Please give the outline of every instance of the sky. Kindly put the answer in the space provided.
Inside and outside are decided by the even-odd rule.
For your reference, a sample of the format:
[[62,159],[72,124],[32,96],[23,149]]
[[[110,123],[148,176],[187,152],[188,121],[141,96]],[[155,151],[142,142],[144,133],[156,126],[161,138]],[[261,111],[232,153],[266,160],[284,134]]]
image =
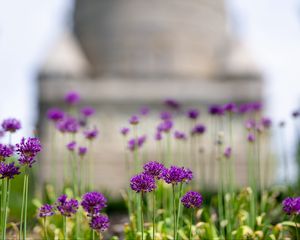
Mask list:
[[[42,63],[55,41],[66,28],[71,26],[70,18],[74,4],[73,0],[28,0],[24,1],[14,0],[0,0],[0,81],[2,102],[0,100],[0,118],[15,117],[21,120],[24,126],[23,131],[19,135],[31,135],[37,118],[37,103],[38,97],[36,77]],[[266,114],[271,117],[277,122],[281,120],[287,120],[294,109],[299,107],[300,85],[300,2],[295,0],[225,0],[226,5],[232,25],[232,29],[237,37],[241,39],[250,50],[263,75],[264,87],[264,99],[266,107]],[[288,122],[288,132],[289,160],[292,165],[292,158],[295,132],[292,124]],[[291,171],[291,176],[295,174],[295,171]]]

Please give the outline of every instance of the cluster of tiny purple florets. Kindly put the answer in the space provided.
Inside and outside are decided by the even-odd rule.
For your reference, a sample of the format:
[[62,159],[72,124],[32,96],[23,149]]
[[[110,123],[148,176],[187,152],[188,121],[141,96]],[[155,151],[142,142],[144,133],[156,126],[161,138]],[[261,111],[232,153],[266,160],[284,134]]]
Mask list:
[[55,214],[54,207],[51,205],[49,204],[46,204],[42,205],[39,209],[39,217],[43,218],[47,217],[52,216]]
[[141,192],[141,193],[146,192],[150,192],[156,189],[156,183],[154,177],[146,173],[141,173],[131,178],[130,182],[130,186],[132,190],[138,193]]
[[68,217],[70,217],[77,212],[79,205],[77,200],[75,199],[69,199],[68,200],[67,195],[62,195],[57,199],[56,206],[57,210],[59,211],[61,215]]
[[3,178],[12,179],[17,175],[21,174],[20,173],[19,169],[21,169],[17,166],[15,166],[15,162],[11,163],[0,162],[0,178],[3,179]]
[[300,197],[296,197],[292,198],[293,197],[288,197],[284,199],[282,203],[283,209],[283,211],[287,213],[289,215],[299,215],[300,213]]
[[152,176],[153,177],[157,179],[160,179],[162,172],[165,168],[164,165],[156,161],[151,161],[147,163],[143,166],[144,172],[145,173]]
[[89,192],[83,195],[81,205],[86,212],[87,212],[89,216],[94,216],[99,214],[101,210],[107,206],[107,200],[104,196],[104,195],[98,192]]
[[3,130],[7,132],[13,133],[20,129],[21,127],[21,122],[18,120],[14,118],[8,118],[3,121],[1,125]]
[[171,168],[165,168],[162,172],[161,177],[166,183],[175,185],[179,183],[186,182],[186,183],[192,180],[193,176],[193,175],[192,171],[183,167],[173,166],[169,167]]
[[190,191],[186,193],[181,199],[182,204],[187,208],[200,208],[202,204],[203,200],[202,195],[199,193],[194,191]]
[[26,166],[31,167],[34,162],[37,155],[42,149],[42,147],[39,139],[34,137],[33,137],[26,138],[22,138],[20,144],[16,144],[16,151],[19,155],[19,163],[22,165]]

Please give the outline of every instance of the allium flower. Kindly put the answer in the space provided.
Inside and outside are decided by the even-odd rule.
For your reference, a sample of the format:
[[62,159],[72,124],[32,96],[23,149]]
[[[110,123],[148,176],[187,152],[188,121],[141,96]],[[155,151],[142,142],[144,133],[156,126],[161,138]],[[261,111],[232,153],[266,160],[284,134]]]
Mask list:
[[145,173],[149,175],[150,175],[156,179],[159,179],[161,176],[163,169],[165,168],[164,165],[156,161],[151,161],[147,163],[143,166],[144,172]]
[[61,213],[61,215],[68,217],[70,217],[77,212],[79,205],[77,200],[72,198],[68,200],[66,195],[62,195],[57,199],[56,206],[57,210]]
[[7,131],[5,132],[9,132],[13,133],[20,129],[21,128],[21,124],[20,121],[14,118],[8,118],[3,121],[1,127],[2,125],[3,130]]
[[129,128],[125,127],[123,127],[120,131],[120,132],[123,136],[127,136],[127,135],[129,132],[130,131]]
[[136,115],[134,115],[130,117],[129,122],[131,125],[137,125],[139,122],[139,117]]
[[51,216],[55,214],[54,209],[55,208],[51,205],[49,204],[46,204],[42,205],[39,209],[39,217],[41,217],[42,218]]
[[160,131],[158,131],[156,132],[154,137],[156,141],[160,141],[162,139],[162,135]]
[[137,141],[138,147],[142,147],[144,143],[145,143],[147,139],[146,135],[142,135],[144,136],[139,137]]
[[248,142],[252,143],[253,142],[255,141],[255,137],[254,134],[250,133],[249,133],[247,138]]
[[234,103],[228,103],[223,105],[223,110],[226,112],[232,113],[237,111],[237,105]]
[[84,157],[87,152],[87,148],[85,147],[80,146],[78,149],[78,152],[79,156],[83,157],[83,155]]
[[184,167],[170,166],[172,167],[163,169],[161,176],[164,181],[169,184],[173,184],[175,185],[182,182],[187,182],[191,180],[193,176],[191,170],[183,168]]
[[98,215],[92,218],[89,224],[92,229],[99,232],[103,232],[108,229],[110,224],[109,219],[107,216],[101,214],[99,215]]
[[42,151],[42,147],[39,139],[38,138],[34,138],[30,137],[26,139],[24,138],[23,137],[20,143],[21,144],[16,144],[16,150],[19,155],[20,155],[19,162],[22,165],[26,165],[30,167],[31,167],[34,162],[35,162],[35,158],[38,152]]
[[150,192],[156,189],[156,185],[154,177],[150,175],[145,173],[141,173],[131,178],[130,182],[130,186],[132,190],[138,193],[141,192]]
[[209,107],[209,112],[211,115],[215,115],[220,116],[224,114],[224,110],[223,110],[222,106],[218,105],[213,105]]
[[174,137],[179,140],[186,140],[186,134],[182,132],[178,131],[175,131],[174,133]]
[[245,126],[248,130],[255,129],[257,125],[255,120],[253,119],[248,119],[245,124]]
[[88,192],[83,195],[81,205],[86,212],[87,212],[89,216],[93,216],[99,213],[100,213],[101,210],[107,206],[107,199],[101,193],[97,192]]
[[165,100],[164,103],[166,106],[172,109],[177,110],[181,107],[179,102],[178,101],[174,99],[169,98]]
[[157,131],[162,132],[168,133],[172,128],[173,127],[173,123],[172,120],[166,120],[162,122],[158,125],[157,130]]
[[146,136],[145,135],[143,136],[136,138],[138,139],[133,138],[128,141],[128,148],[132,151],[133,151],[138,148],[142,147],[146,140]]
[[77,144],[76,141],[72,141],[66,145],[67,149],[70,151],[74,151],[76,147]]
[[239,113],[244,114],[248,112],[249,112],[250,107],[248,103],[244,103],[242,104],[238,107],[238,109]]
[[47,112],[47,118],[52,121],[55,122],[59,121],[63,119],[65,115],[64,111],[61,110],[61,109],[54,107],[55,108],[50,108]]
[[87,118],[88,117],[89,117],[95,114],[95,109],[89,106],[85,106],[87,107],[83,107],[80,111],[81,115],[82,115]]
[[68,92],[65,96],[64,99],[67,104],[72,105],[77,105],[75,104],[79,103],[80,99],[80,97],[79,93],[78,93],[74,91],[70,91],[72,92]]
[[203,200],[203,199],[200,193],[192,191],[190,191],[186,193],[181,199],[182,204],[187,208],[200,208],[202,204]]
[[262,107],[262,104],[259,102],[252,102],[254,103],[250,103],[250,107],[252,111],[257,111],[255,112],[261,111]]
[[198,124],[194,126],[191,132],[192,135],[202,135],[204,132],[205,134],[206,128],[203,124]]
[[13,151],[12,147],[4,144],[0,144],[0,161],[4,160],[4,159],[9,157],[13,155]]
[[0,173],[1,177],[0,177],[1,179],[5,178],[12,179],[16,176],[14,175],[18,175],[20,174],[19,169],[19,167],[15,166],[15,162],[11,163],[0,162]]
[[63,133],[67,132],[70,133],[75,133],[77,132],[79,127],[79,123],[76,118],[68,116],[69,117],[66,117],[62,120],[57,122],[56,126],[59,131]]
[[300,116],[300,111],[298,110],[294,111],[293,110],[292,115],[295,119],[296,118]]
[[142,106],[144,107],[141,107],[139,111],[140,115],[145,116],[149,114],[150,110],[147,106]]
[[190,109],[189,111],[188,109],[186,116],[187,114],[187,117],[194,120],[198,118],[199,114],[199,111],[196,109]]
[[164,111],[160,113],[160,119],[163,120],[171,120],[172,118],[172,114],[170,112]]
[[272,123],[271,119],[269,118],[264,117],[264,118],[261,119],[261,123],[264,128],[269,129],[271,127]]
[[283,208],[283,212],[284,211],[289,215],[295,214],[298,215],[300,214],[300,197],[290,198],[292,197],[288,197],[284,199],[282,203]]
[[95,128],[91,130],[86,130],[84,131],[84,135],[86,139],[91,140],[95,139],[98,135],[99,131]]
[[232,151],[231,147],[227,147],[224,152],[224,157],[228,159],[231,157]]
[[0,130],[0,138],[4,137],[5,135],[5,131],[1,129]]

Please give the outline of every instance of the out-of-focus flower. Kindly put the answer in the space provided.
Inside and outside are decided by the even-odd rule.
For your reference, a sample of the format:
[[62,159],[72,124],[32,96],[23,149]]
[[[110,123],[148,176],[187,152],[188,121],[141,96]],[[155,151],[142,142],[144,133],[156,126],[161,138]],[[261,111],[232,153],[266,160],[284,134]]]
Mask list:
[[212,104],[209,108],[209,112],[211,115],[222,116],[224,114],[224,110],[223,110],[222,106],[214,104],[213,106]]
[[292,117],[296,118],[300,116],[300,111],[298,110],[296,110],[292,112]]
[[138,139],[133,138],[128,141],[128,147],[131,151],[135,151],[134,150],[139,148],[142,147],[146,140],[146,136],[144,134],[143,136],[136,138]]
[[159,132],[163,132],[167,133],[172,129],[173,125],[173,121],[171,120],[166,120],[162,122],[158,125],[157,130]]
[[77,132],[79,127],[79,123],[77,119],[73,117],[67,116],[65,118],[60,121],[57,122],[56,126],[59,131],[63,133],[67,132],[68,133],[75,133]]
[[191,191],[190,191],[186,193],[181,199],[182,204],[187,208],[200,208],[203,202],[203,199],[201,194],[197,192]]
[[34,162],[35,162],[35,158],[38,152],[42,151],[42,147],[39,139],[38,138],[34,138],[30,137],[28,138],[22,138],[20,144],[16,144],[16,152],[20,154],[19,162],[21,165],[25,165],[29,167],[31,167]]
[[0,161],[6,160],[4,159],[7,158],[13,155],[13,150],[11,146],[3,144],[0,144]]
[[224,152],[224,157],[228,159],[231,158],[232,150],[232,148],[231,147],[227,147]]
[[262,126],[266,129],[269,129],[271,127],[272,123],[271,119],[269,118],[263,117],[265,118],[262,118],[260,122],[261,122]]
[[85,138],[89,140],[91,140],[95,139],[98,135],[99,131],[98,132],[97,128],[96,128],[89,130],[85,130],[84,133]]
[[131,178],[130,182],[130,186],[132,190],[138,193],[141,192],[150,192],[156,189],[156,185],[154,177],[150,175],[145,173],[141,173]]
[[202,135],[204,132],[205,134],[206,128],[203,124],[198,124],[194,126],[191,132],[192,135]]
[[238,108],[237,110],[237,105],[234,103],[227,103],[223,105],[223,108],[225,112],[234,113],[232,112],[237,112]]
[[82,116],[87,117],[85,118],[93,116],[95,113],[95,109],[93,107],[87,106],[82,108],[81,108],[80,112]]
[[174,133],[174,137],[179,140],[186,140],[186,134],[182,132],[178,131],[175,131]]
[[66,94],[64,98],[65,102],[70,105],[75,105],[79,103],[80,101],[80,97],[79,93],[74,91],[71,91],[67,93]]
[[169,98],[165,100],[164,103],[166,106],[172,109],[177,110],[182,106],[180,104],[177,100]]
[[57,122],[63,119],[65,115],[64,111],[56,107],[52,108],[50,108],[47,112],[47,118],[52,121],[55,122]]
[[126,127],[123,127],[120,131],[120,132],[123,136],[127,136],[128,132],[129,134],[130,129]]
[[102,232],[106,231],[109,227],[110,224],[109,219],[107,216],[101,214],[92,218],[89,224],[92,229],[98,232]]
[[255,120],[253,119],[248,119],[245,124],[245,126],[248,130],[255,129],[257,125]]
[[167,111],[164,111],[160,113],[160,119],[162,120],[166,120],[164,121],[168,120],[171,120],[172,118],[172,114],[171,113]]
[[19,167],[15,166],[15,162],[11,163],[0,162],[0,176],[1,174],[0,178],[2,179],[4,178],[13,179],[15,176],[20,174],[19,169]]
[[87,212],[89,216],[94,216],[100,213],[101,210],[107,206],[107,200],[102,193],[98,192],[88,192],[83,195],[81,205],[86,212]]
[[144,172],[145,173],[149,175],[150,175],[156,179],[159,179],[161,176],[163,169],[165,168],[164,165],[156,161],[151,161],[147,163],[143,166]]
[[79,205],[77,200],[72,198],[68,200],[66,195],[62,195],[57,199],[56,206],[57,210],[61,213],[61,215],[68,217],[70,217],[77,212]]
[[77,144],[76,141],[71,141],[71,142],[66,145],[68,146],[66,146],[69,151],[74,151],[76,147]]
[[141,107],[139,111],[140,115],[145,116],[149,114],[150,110],[147,106],[142,106],[144,107]]
[[51,216],[55,214],[54,209],[55,208],[51,205],[49,204],[46,204],[42,205],[39,209],[39,217],[43,218]]
[[199,116],[199,110],[197,109],[191,108],[193,109],[190,109],[188,110],[186,116],[187,114],[187,117],[194,120],[198,118]]
[[139,122],[139,117],[136,115],[134,115],[130,117],[129,122],[131,125],[137,125]]
[[87,147],[80,146],[78,149],[78,155],[82,157],[86,155],[87,151]]
[[279,127],[281,127],[281,128],[285,127],[285,121],[280,121],[279,123]]
[[162,139],[162,135],[160,131],[158,131],[156,132],[154,137],[156,141],[160,141]]
[[253,143],[255,140],[255,135],[251,133],[249,133],[247,138],[248,142]]
[[8,132],[13,133],[20,129],[21,127],[21,125],[20,121],[14,118],[8,118],[3,121],[1,125],[4,131]]

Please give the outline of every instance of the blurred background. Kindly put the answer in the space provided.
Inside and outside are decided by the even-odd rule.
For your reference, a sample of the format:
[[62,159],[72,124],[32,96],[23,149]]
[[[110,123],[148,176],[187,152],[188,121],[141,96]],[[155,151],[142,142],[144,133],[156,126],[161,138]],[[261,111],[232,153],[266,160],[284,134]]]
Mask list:
[[[126,124],[129,116],[137,111],[140,106],[149,106],[155,113],[160,111],[162,101],[166,98],[175,98],[185,106],[205,106],[216,103],[233,102],[238,103],[260,101],[264,104],[264,115],[271,117],[275,125],[285,120],[287,133],[286,141],[290,182],[296,177],[294,154],[296,138],[295,127],[291,121],[291,112],[299,107],[300,85],[300,69],[298,65],[300,61],[300,1],[294,0],[187,0],[183,1],[179,0],[58,0],[44,1],[34,0],[20,1],[14,0],[8,1],[0,0],[0,81],[2,101],[0,103],[0,119],[15,117],[22,121],[23,129],[13,141],[17,141],[22,135],[32,135],[36,127],[44,143],[44,152],[40,160],[40,182],[46,181],[50,178],[51,152],[48,145],[50,134],[45,114],[48,108],[52,106],[64,107],[63,97],[65,93],[71,90],[77,91],[82,96],[82,105],[90,105],[98,109],[95,123],[100,129],[100,138],[94,156],[96,160],[95,173],[99,184],[110,188],[117,192],[126,184],[125,180],[122,140],[118,133],[119,129]],[[281,167],[283,163],[279,162],[279,171],[275,181],[282,179]],[[276,137],[278,133],[274,131],[274,150],[277,145]]]

